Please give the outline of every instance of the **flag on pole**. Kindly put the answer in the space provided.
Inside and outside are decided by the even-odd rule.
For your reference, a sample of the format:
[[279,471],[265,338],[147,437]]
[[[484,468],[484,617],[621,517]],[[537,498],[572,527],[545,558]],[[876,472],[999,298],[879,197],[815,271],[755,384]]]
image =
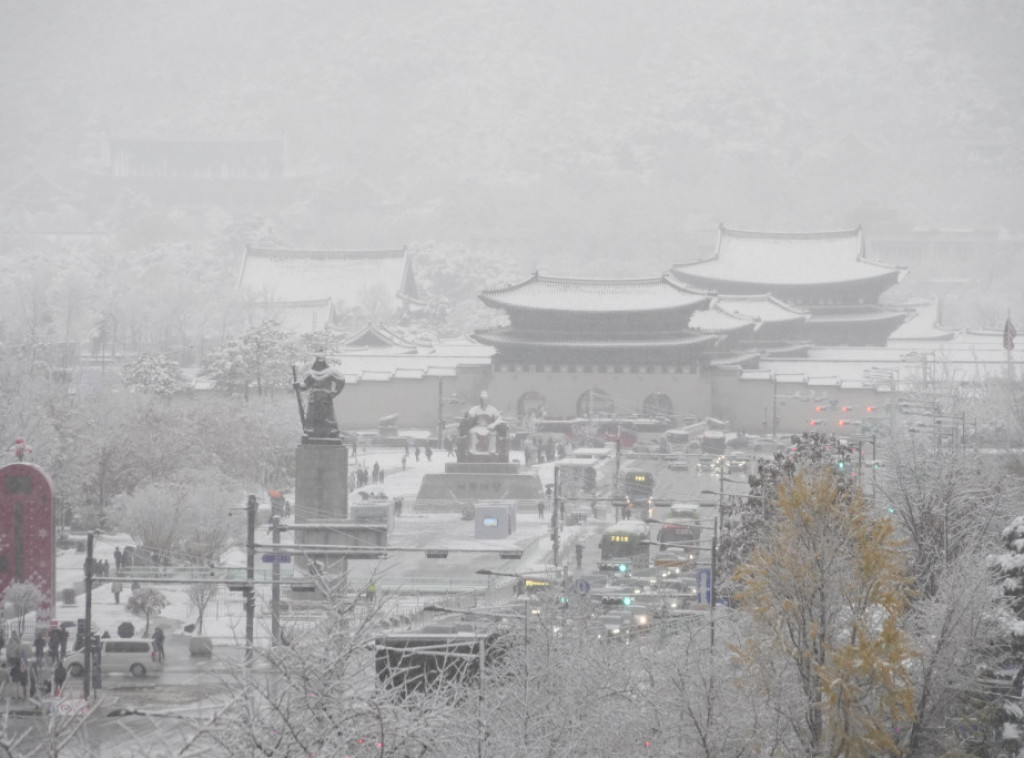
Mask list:
[[1016,330],[1013,325],[1009,317],[1008,317],[1004,326],[1003,341],[1003,347],[1008,351],[1012,351],[1015,345],[1014,340],[1017,334]]

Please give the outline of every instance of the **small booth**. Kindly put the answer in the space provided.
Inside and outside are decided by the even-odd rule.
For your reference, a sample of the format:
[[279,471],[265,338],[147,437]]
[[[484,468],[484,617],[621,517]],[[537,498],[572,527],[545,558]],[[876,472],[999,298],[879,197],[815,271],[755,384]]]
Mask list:
[[474,508],[474,516],[475,528],[474,535],[476,539],[504,539],[514,533],[516,528],[516,501],[479,501]]

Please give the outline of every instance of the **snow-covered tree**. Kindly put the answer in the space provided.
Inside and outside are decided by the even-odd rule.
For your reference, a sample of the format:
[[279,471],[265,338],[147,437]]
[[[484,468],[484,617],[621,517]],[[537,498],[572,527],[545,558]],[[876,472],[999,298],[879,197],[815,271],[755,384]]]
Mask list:
[[126,530],[140,546],[145,547],[176,563],[207,565],[216,563],[225,549],[230,545],[237,528],[230,518],[229,508],[238,498],[238,486],[215,471],[207,469],[182,472],[172,478],[141,487],[130,495],[123,495],[116,500],[115,517],[120,527]]
[[24,635],[25,623],[25,618],[27,614],[37,611],[44,600],[43,592],[34,584],[30,582],[15,582],[8,585],[0,598],[8,614],[16,619],[16,630],[19,636]]
[[935,435],[901,435],[887,447],[887,466],[871,473],[871,482],[880,510],[892,512],[901,533],[907,540],[916,591],[926,596],[935,593],[944,567],[958,558],[964,551],[977,549],[977,535],[997,532],[1004,508],[997,507],[996,491],[986,480],[982,463],[976,450],[960,444],[938,444]]
[[130,389],[134,389],[161,397],[170,397],[185,388],[186,383],[178,362],[168,359],[164,354],[144,354],[124,364],[122,368],[122,377],[126,386]]
[[145,619],[146,625],[141,635],[145,637],[149,635],[149,629],[152,615],[159,616],[163,609],[167,607],[169,601],[163,592],[151,587],[143,587],[131,593],[126,604],[126,609],[131,613]]
[[1002,532],[1003,552],[989,556],[988,563],[996,575],[998,590],[1005,602],[1005,613],[1000,616],[998,627],[1003,636],[1002,644],[994,647],[994,656],[988,662],[982,673],[992,689],[988,694],[995,700],[996,708],[989,708],[990,719],[1001,738],[1003,752],[1017,756],[1024,755],[1024,668],[1021,662],[1024,657],[1024,516],[1017,516]]
[[[790,714],[792,746],[809,755],[831,756],[893,753],[898,747],[893,725],[909,723],[913,717],[913,686],[908,666],[914,654],[900,625],[909,603],[904,559],[889,519],[874,517],[858,490],[846,490],[830,465],[802,471],[780,487],[775,518],[768,538],[736,572],[737,602],[755,623],[755,632],[735,649],[737,663],[749,671],[749,685],[776,699],[775,707]],[[789,692],[776,690],[780,682],[794,687]]]

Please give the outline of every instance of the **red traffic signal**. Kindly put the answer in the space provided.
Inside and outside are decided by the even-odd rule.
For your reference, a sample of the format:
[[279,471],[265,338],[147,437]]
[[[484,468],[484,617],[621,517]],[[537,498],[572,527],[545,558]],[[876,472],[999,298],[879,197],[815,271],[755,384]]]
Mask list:
[[866,412],[871,413],[875,410],[874,409],[873,406],[867,406],[866,408]]

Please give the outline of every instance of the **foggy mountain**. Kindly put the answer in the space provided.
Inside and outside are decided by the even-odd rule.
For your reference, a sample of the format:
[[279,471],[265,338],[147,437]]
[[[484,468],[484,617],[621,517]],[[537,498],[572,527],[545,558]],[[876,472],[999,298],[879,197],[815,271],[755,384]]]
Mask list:
[[1021,145],[1024,6],[1012,0],[911,0],[846,3],[791,0],[776,3],[577,0],[558,2],[272,2],[189,0],[171,3],[124,1],[36,3],[5,0],[0,42],[0,184],[9,186],[36,169],[60,178],[74,172],[106,172],[109,138],[286,139],[288,174],[310,176],[314,191],[292,214],[289,243],[363,248],[433,238],[480,243],[512,250],[527,265],[574,268],[582,260],[616,273],[650,274],[687,255],[687,233],[727,224],[749,228],[808,229],[884,223],[890,227],[1021,227]]

